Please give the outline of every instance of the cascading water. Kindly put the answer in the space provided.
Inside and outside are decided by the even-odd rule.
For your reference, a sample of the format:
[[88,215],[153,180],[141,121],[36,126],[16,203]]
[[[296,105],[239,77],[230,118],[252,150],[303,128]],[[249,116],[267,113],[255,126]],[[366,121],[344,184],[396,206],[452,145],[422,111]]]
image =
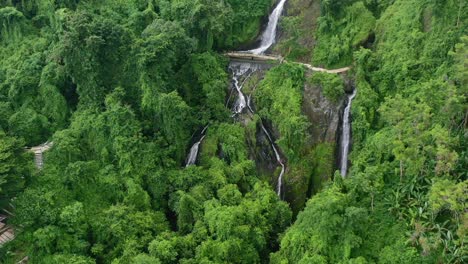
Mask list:
[[276,7],[270,15],[269,17],[269,21],[267,27],[263,33],[261,39],[260,47],[251,50],[245,51],[248,53],[258,54],[262,54],[275,43],[276,37],[276,30],[278,22],[279,19],[282,13],[286,0],[280,0]]
[[240,79],[247,74],[251,74],[257,70],[256,66],[249,63],[239,62],[230,62],[229,69],[232,73],[232,80],[234,87],[238,93],[238,96],[233,109],[234,115],[240,114],[247,105],[246,98],[242,91],[242,88],[246,79],[241,83],[240,84]]
[[349,149],[351,138],[350,112],[352,103],[352,101],[356,95],[357,91],[355,88],[352,93],[348,97],[347,105],[346,105],[343,116],[342,134],[341,139],[341,174],[343,178],[346,177],[348,166],[348,159]]
[[[246,80],[256,71],[262,66],[254,63],[242,62],[231,62],[229,68],[232,73],[232,80],[234,87],[237,91],[239,95],[237,100],[234,105],[233,110],[233,117],[241,113],[246,108],[254,115],[254,111],[251,105],[251,96],[249,95],[246,101],[246,96],[243,94],[242,89]],[[285,170],[285,165],[282,161],[280,154],[270,134],[261,121],[261,126],[262,130],[265,134],[273,150],[276,159],[278,163],[281,167],[281,171],[278,180],[277,189],[277,193],[281,198],[282,182],[283,177]],[[244,79],[241,84],[241,78],[244,77]]]
[[201,132],[201,137],[199,141],[195,142],[193,146],[191,148],[188,156],[186,160],[186,167],[190,166],[195,164],[197,159],[199,147],[201,143],[205,137],[205,133],[208,126],[206,126]]
[[[250,104],[250,96],[246,99],[245,95],[243,94],[242,89],[244,83],[240,84],[240,79],[247,74],[249,74],[244,80],[244,82],[254,72],[258,69],[258,65],[253,63],[245,62],[231,62],[229,69],[232,73],[232,81],[238,93],[238,97],[233,109],[233,116],[239,114],[247,107],[250,112],[254,114],[254,112]],[[245,53],[262,54],[269,49],[276,39],[276,31],[277,25],[285,4],[286,0],[280,0],[279,2],[271,14],[270,13],[268,24],[264,32],[262,33],[260,47],[251,50],[245,51]],[[275,154],[275,157],[278,163],[281,167],[281,171],[278,178],[277,193],[281,198],[282,181],[285,170],[285,165],[282,161],[280,154],[270,134],[263,124],[261,122],[262,130],[266,135]]]
[[187,159],[186,166],[187,167],[191,165],[194,165],[196,161],[198,154],[198,152],[199,146],[201,142],[204,138],[206,136],[202,136],[202,138],[191,147],[189,155]]

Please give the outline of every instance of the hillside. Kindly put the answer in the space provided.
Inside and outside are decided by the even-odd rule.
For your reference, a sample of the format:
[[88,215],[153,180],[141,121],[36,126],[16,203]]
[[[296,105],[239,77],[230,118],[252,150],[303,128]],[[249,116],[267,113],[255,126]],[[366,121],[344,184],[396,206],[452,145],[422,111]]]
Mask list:
[[0,263],[142,264],[249,263],[297,264],[330,263],[466,263],[468,259],[468,178],[468,4],[463,0],[112,0],[0,0],[0,237]]

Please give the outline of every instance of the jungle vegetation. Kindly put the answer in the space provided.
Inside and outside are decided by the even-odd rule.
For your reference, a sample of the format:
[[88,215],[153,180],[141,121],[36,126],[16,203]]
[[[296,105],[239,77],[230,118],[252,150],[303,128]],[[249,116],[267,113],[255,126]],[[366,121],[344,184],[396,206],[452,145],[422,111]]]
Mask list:
[[[352,107],[353,146],[350,155],[351,166],[347,179],[333,171],[313,195],[304,193],[300,185],[293,192],[308,199],[306,204],[290,204],[277,196],[272,185],[260,176],[248,151],[255,129],[234,121],[225,105],[229,93],[228,62],[222,52],[253,44],[276,0],[0,0],[0,208],[14,212],[7,222],[16,229],[16,239],[0,248],[0,263],[15,263],[27,255],[30,263],[67,263],[80,264],[103,263],[168,263],[280,263],[466,263],[468,259],[467,233],[468,161],[468,17],[468,4],[463,0],[288,0],[286,15],[280,25],[281,39],[275,49],[291,61],[298,60],[329,68],[352,65],[352,82],[358,92]],[[308,179],[317,169],[311,159],[333,159],[326,145],[311,151],[306,148],[308,122],[301,110],[304,83],[320,84],[329,100],[340,101],[344,94],[344,82],[334,75],[324,74],[307,75],[305,68],[292,63],[277,66],[267,72],[254,93],[259,111],[254,118],[267,120],[281,136],[275,141],[283,149],[292,173]],[[185,167],[184,161],[196,134],[209,123],[201,153],[199,165]],[[45,154],[46,163],[42,171],[34,167],[32,154],[24,149],[51,140],[55,146]]]

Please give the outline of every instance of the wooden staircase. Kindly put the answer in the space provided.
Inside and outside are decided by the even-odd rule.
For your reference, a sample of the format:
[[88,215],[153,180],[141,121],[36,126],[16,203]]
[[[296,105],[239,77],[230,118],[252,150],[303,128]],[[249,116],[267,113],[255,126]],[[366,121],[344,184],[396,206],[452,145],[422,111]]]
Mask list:
[[50,149],[53,145],[53,142],[47,142],[45,143],[40,145],[29,149],[28,150],[34,153],[35,163],[35,164],[38,169],[42,169],[44,165],[44,160],[43,153]]

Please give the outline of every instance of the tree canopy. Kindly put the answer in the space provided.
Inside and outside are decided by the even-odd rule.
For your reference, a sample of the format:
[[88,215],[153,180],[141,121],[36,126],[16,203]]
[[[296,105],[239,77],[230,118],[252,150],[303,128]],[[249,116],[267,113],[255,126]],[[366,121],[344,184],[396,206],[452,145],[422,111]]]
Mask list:
[[[467,263],[468,132],[467,6],[464,0],[289,0],[273,52],[279,52],[291,62],[268,66],[242,77],[244,93],[255,111],[232,115],[228,107],[238,91],[229,89],[229,62],[222,54],[228,50],[245,50],[255,44],[277,0],[0,0],[0,215],[8,214],[7,224],[15,230],[15,240],[0,246],[0,263],[16,263],[27,256],[31,263],[193,264],[204,263],[274,263],[278,264],[347,263]],[[358,90],[351,109],[352,139],[349,174],[344,180],[337,170],[339,135],[329,142],[312,139],[312,129],[324,125],[309,118],[305,105],[318,103],[305,97],[305,88],[314,85],[341,117],[345,95],[351,87]],[[311,72],[294,60],[329,68],[352,66],[352,70],[346,75]],[[29,148],[50,141],[54,146],[43,154],[44,168],[35,168]],[[286,167],[282,198],[275,191],[279,169],[272,143]],[[186,166],[186,157],[196,142],[199,154],[196,164]],[[311,105],[328,117],[334,114],[319,105]]]

